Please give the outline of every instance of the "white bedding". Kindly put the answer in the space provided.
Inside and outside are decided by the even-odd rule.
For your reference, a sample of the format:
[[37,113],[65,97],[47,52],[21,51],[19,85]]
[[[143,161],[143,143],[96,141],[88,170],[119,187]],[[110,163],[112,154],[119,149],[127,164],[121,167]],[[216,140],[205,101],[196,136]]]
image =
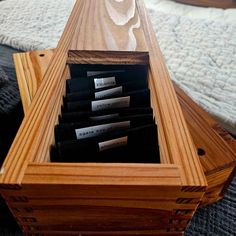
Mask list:
[[6,0],[4,1],[0,1],[0,43],[8,45],[13,47],[17,49],[25,50],[25,51],[41,49],[55,48],[60,37],[73,7],[75,0]]
[[[236,9],[228,10],[195,7],[181,4],[166,0],[144,0],[149,10],[154,27],[172,79],[178,83],[193,99],[211,114],[217,118],[227,129],[236,135]],[[56,46],[75,0],[7,0],[0,2],[0,43],[24,50],[28,50],[52,48]]]
[[145,2],[149,10],[151,18],[161,49],[166,61],[171,77],[180,87],[200,105],[212,115],[219,120],[222,125],[232,133],[236,135],[236,9],[224,10],[220,9],[196,7],[180,4],[166,0],[149,0]]

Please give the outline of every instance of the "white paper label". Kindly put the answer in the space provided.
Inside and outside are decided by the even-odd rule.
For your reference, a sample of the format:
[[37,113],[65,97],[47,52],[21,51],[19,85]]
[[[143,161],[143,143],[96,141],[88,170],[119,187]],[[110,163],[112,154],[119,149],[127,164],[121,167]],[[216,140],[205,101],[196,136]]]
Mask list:
[[99,99],[104,98],[109,96],[118,95],[122,94],[122,86],[121,86],[114,88],[101,91],[97,92],[95,92],[95,99]]
[[94,78],[95,89],[103,88],[112,86],[116,85],[116,82],[115,77],[109,77],[105,78]]
[[107,141],[101,142],[97,145],[99,145],[99,151],[103,151],[109,149],[115,148],[118,147],[125,146],[127,145],[128,137],[126,136],[124,137],[123,137]]
[[88,138],[95,137],[99,135],[107,133],[113,131],[118,130],[122,130],[130,128],[130,121],[122,121],[124,122],[119,122],[107,124],[100,125],[88,127],[77,129],[75,130],[76,134],[76,136],[78,140]]
[[119,117],[119,113],[115,113],[113,114],[103,115],[90,117],[90,120],[95,121],[97,121],[109,119]]
[[121,108],[125,108],[129,107],[130,103],[130,96],[125,96],[127,97],[113,98],[100,100],[96,101],[92,101],[92,111],[97,111],[110,109]]
[[87,71],[87,76],[93,76],[105,74],[110,73],[114,73],[125,72],[125,70],[111,70],[109,71]]

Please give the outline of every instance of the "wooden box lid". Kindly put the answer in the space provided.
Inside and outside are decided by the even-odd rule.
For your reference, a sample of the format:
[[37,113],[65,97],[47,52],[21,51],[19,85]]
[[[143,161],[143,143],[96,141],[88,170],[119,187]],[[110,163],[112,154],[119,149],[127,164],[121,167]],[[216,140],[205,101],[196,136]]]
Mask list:
[[[181,182],[183,186],[206,186],[206,181],[197,154],[185,121],[182,112],[167,71],[154,33],[149,19],[142,1],[125,1],[121,3],[114,1],[77,1],[48,68],[45,73],[43,81],[35,96],[18,132],[7,157],[2,167],[2,173],[0,181],[4,184],[21,184],[29,164],[37,160],[46,159],[48,145],[47,140],[52,140],[52,125],[49,121],[55,124],[57,110],[54,105],[60,103],[60,99],[57,95],[62,94],[62,88],[63,72],[68,61],[75,61],[81,53],[81,51],[85,52],[97,51],[95,60],[105,60],[111,63],[115,63],[113,53],[118,52],[132,52],[138,54],[148,53],[149,57],[150,73],[150,83],[152,100],[159,128],[160,144],[163,164],[171,164],[178,165],[180,169]],[[132,62],[132,56],[128,57]],[[103,51],[105,56],[101,56]],[[95,59],[90,57],[90,61]]]

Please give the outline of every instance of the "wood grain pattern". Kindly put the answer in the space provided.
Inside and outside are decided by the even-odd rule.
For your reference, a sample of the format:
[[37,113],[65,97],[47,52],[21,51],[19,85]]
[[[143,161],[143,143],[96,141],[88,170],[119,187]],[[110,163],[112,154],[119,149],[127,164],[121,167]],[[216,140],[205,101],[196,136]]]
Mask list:
[[203,198],[201,202],[201,206],[203,206],[214,203],[219,200],[223,197],[226,190],[231,181],[234,176],[235,170],[235,166],[232,165],[231,167],[226,167],[216,171],[206,176],[209,185]]
[[76,24],[76,31],[77,33],[72,36],[72,43],[69,50],[91,50],[114,51],[148,51],[142,27],[141,28],[140,17],[136,8],[135,0],[126,0],[122,1],[106,0],[102,1],[90,0],[84,1],[84,2],[80,17],[80,24]]
[[[23,177],[23,174],[29,161],[41,154],[39,153],[41,142],[45,133],[44,131],[48,122],[51,118],[51,109],[57,98],[55,88],[59,87],[63,80],[61,79],[62,69],[66,62],[66,58],[68,49],[78,50],[87,49],[86,46],[77,43],[91,39],[91,32],[83,31],[84,15],[89,15],[89,11],[97,6],[97,1],[78,1],[71,16],[51,62],[45,74],[44,79],[35,97],[29,110],[29,115],[25,117],[11,149],[3,167],[5,172],[3,180],[5,182],[20,183]],[[179,105],[162,58],[161,53],[144,6],[141,2],[137,1],[138,10],[134,15],[139,15],[142,27],[139,32],[135,42],[147,42],[150,56],[151,76],[150,81],[154,84],[153,88],[155,91],[157,99],[157,105],[156,110],[159,110],[160,118],[158,124],[163,127],[163,131],[167,142],[168,148],[168,152],[170,163],[177,164],[184,167],[181,172],[182,185],[204,185],[206,184],[198,158]],[[129,13],[135,1],[125,1],[123,2],[114,2],[121,5],[120,12],[127,8]],[[121,25],[119,30],[110,28],[111,32],[116,32],[119,36],[123,35],[126,36],[127,32],[122,30],[125,25]],[[96,46],[100,49],[106,49],[107,45],[102,43],[97,42]],[[112,2],[110,1],[101,1],[101,8],[104,8],[104,2]],[[120,47],[119,50],[125,50],[125,48]],[[79,11],[81,14],[74,13]],[[99,22],[98,26],[102,25]],[[103,46],[99,47],[100,43]]]
[[[56,162],[53,166],[53,174],[52,172],[50,164],[34,165],[30,165],[25,174],[24,183],[43,183],[45,184],[50,183],[54,184],[58,183],[65,184],[85,184],[98,185],[102,184],[111,185],[149,185],[161,185],[165,186],[172,185],[177,185],[181,183],[180,177],[179,170],[178,166],[170,165],[163,165],[147,164],[144,169],[142,164],[101,164],[97,163],[83,164],[62,164],[64,163],[56,164]],[[128,168],[126,172],[124,172],[124,168]],[[61,175],[62,172],[65,175]]]
[[228,133],[205,111],[201,108],[191,99],[179,88],[174,83],[175,90],[177,94],[179,100],[186,120],[192,136],[194,142],[199,153],[199,157],[207,179],[208,185],[207,190],[202,201],[201,205],[206,205],[217,201],[223,197],[224,193],[232,179],[236,170],[236,140]]
[[[26,84],[28,85],[20,87],[20,91],[23,99],[30,93],[30,87],[34,84],[38,86],[35,92],[36,92],[39,87],[43,78],[45,72],[53,55],[54,49],[46,50],[34,51],[23,53],[18,53],[14,54],[15,62],[16,66],[22,66],[23,70],[17,70],[18,83]],[[183,114],[188,125],[192,137],[196,131],[196,130],[200,131],[200,127],[192,129],[191,124],[198,125],[198,123],[193,121],[195,116],[201,117],[200,119],[209,127],[207,128],[213,129],[228,145],[236,153],[236,140],[214,119],[206,112],[202,109],[174,83],[174,88],[183,111]],[[69,51],[69,55],[68,63],[85,63],[89,62],[85,59],[93,60],[100,63],[104,63],[104,60],[110,63],[114,63],[114,54],[112,58],[112,52],[102,51],[98,51],[94,53],[90,51],[80,51],[79,53],[76,51]],[[122,60],[125,58],[127,64],[131,63],[144,64],[149,60],[146,52],[128,52],[124,53],[120,51],[118,57],[116,52],[116,60]],[[32,93],[28,104],[23,103],[24,111],[27,112],[35,93]],[[193,118],[184,113],[189,111],[192,114]],[[31,67],[36,60],[37,68],[35,65],[32,69]],[[207,144],[207,139],[201,138],[202,142],[206,142]],[[28,74],[28,70],[30,70],[26,68],[31,68],[31,74]],[[155,94],[150,98],[155,100]],[[206,148],[206,145],[201,145],[199,146]],[[45,55],[42,57],[39,55]],[[130,60],[130,63],[126,60]],[[127,58],[127,54],[129,57]]]
[[180,2],[185,4],[189,4],[198,6],[209,7],[225,8],[234,8],[236,7],[236,3],[235,0],[175,0],[176,2]]
[[[220,125],[212,118],[179,88],[175,84],[175,91],[176,91],[185,117],[188,125],[191,131],[192,136],[197,149],[201,149],[204,153],[200,157],[201,163],[203,167],[205,174],[207,175],[217,171],[223,168],[236,165],[236,155],[233,149],[235,149],[236,140],[227,133],[227,140],[225,141],[225,135],[221,135],[223,128],[220,133],[215,130],[215,127]],[[228,144],[225,142],[229,140]],[[220,138],[220,134],[222,138]]]
[[[203,205],[209,204],[218,200],[223,196],[224,192],[223,190],[227,189],[228,184],[234,175],[233,174],[235,170],[235,162],[236,140],[228,133],[206,112],[202,109],[176,85],[174,83],[174,87],[183,112],[183,114],[186,120],[196,148],[198,147],[204,150],[205,154],[199,158],[203,166],[204,172],[207,178],[208,186],[207,190],[201,203]],[[73,55],[70,56],[71,63],[80,62],[87,63],[86,58],[93,56],[95,56],[94,60],[103,62],[109,54],[105,52],[98,52],[93,55],[89,52],[84,51],[80,53],[74,52],[69,52]],[[27,183],[29,181],[37,183],[38,180],[43,181],[45,177],[42,173],[42,179],[39,173],[30,179],[27,171],[23,182]],[[45,60],[51,58],[53,54],[53,50],[47,50],[40,52],[46,55]],[[146,58],[146,54],[140,53],[140,59],[136,63],[145,64]],[[27,54],[21,52],[21,62],[25,68],[26,61],[22,60]],[[23,74],[17,74],[19,80],[25,80],[26,76]],[[37,52],[31,52],[32,57],[35,58],[40,54]],[[34,68],[34,74],[37,74],[37,68]],[[167,156],[166,153],[160,157],[163,158]],[[156,98],[152,95],[153,103]],[[46,62],[42,61],[42,68]],[[39,70],[41,65],[39,60]],[[231,168],[227,168],[227,166],[232,166]],[[30,79],[34,80],[35,76]],[[116,57],[120,60],[122,58]],[[48,181],[47,178],[44,183]],[[135,61],[137,58],[133,58]],[[234,153],[231,153],[233,149]],[[57,177],[55,176],[55,182]],[[122,57],[123,53],[121,53]]]
[[174,163],[184,167],[182,173],[182,181],[183,185],[205,185],[205,179],[202,175],[202,169],[194,146],[179,104],[172,84],[169,78],[169,75],[162,56],[150,19],[145,10],[144,2],[138,1],[138,9],[145,36],[149,51],[150,60],[151,76],[149,80],[153,85],[154,91],[156,96],[157,106],[155,110],[159,110],[158,116],[159,126],[162,126],[165,137],[167,140],[168,148],[168,152],[170,159],[170,163]]
[[53,50],[47,50],[47,54],[43,51],[38,51],[14,54],[14,60],[17,76],[19,78],[18,81],[19,88],[21,95],[23,108],[25,113],[28,109],[29,105],[31,104],[32,100],[36,93],[41,83],[43,77],[50,62],[53,55]]
[[[64,231],[63,235],[69,235],[70,231],[75,234],[92,233],[103,233],[105,231],[110,235],[115,234],[121,230],[129,234],[136,232],[136,235],[143,235],[144,231],[151,232],[162,233],[168,235],[168,231],[162,229],[164,228],[172,228],[174,232],[183,230],[187,225],[196,207],[196,203],[203,194],[200,192],[182,192],[180,186],[158,186],[158,183],[152,186],[134,185],[99,185],[99,189],[97,185],[81,184],[67,184],[63,183],[62,185],[49,183],[45,184],[29,183],[22,184],[22,189],[18,190],[11,190],[11,194],[6,190],[9,196],[4,195],[6,200],[25,231],[32,234],[37,231],[46,235],[48,231],[52,233],[58,231],[62,233]],[[187,199],[191,201],[184,203],[179,203],[180,199]],[[41,167],[49,169],[49,164]],[[85,169],[84,174],[91,173]],[[172,211],[178,209],[178,214]],[[158,175],[153,171],[153,175]],[[195,197],[195,201],[191,202]],[[185,214],[186,210],[189,214]]]

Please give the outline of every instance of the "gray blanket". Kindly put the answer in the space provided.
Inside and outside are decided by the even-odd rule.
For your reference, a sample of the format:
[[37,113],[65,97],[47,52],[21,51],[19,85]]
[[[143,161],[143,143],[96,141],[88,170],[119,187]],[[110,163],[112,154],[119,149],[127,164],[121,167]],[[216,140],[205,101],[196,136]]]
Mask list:
[[236,235],[236,205],[236,178],[234,178],[225,195],[223,199],[214,204],[208,206],[201,209],[198,209],[189,226],[185,234],[187,236],[231,236]]
[[7,79],[6,78],[1,80],[0,93],[0,114],[7,114],[11,113],[14,108],[16,107],[20,100],[20,96],[18,86],[16,79],[15,71],[13,62],[12,58],[12,54],[19,51],[3,45],[0,45],[0,66],[2,73]]

